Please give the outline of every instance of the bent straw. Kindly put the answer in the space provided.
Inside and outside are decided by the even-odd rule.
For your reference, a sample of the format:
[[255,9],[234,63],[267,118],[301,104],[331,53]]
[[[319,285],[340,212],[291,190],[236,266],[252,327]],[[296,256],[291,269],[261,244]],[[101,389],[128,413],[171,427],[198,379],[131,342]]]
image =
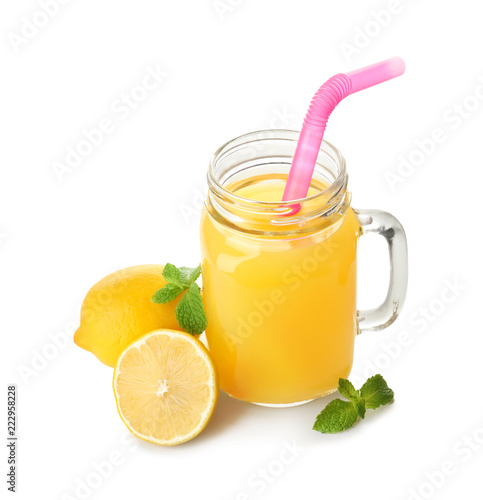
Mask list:
[[[282,200],[287,201],[305,198],[309,189],[315,165],[329,116],[342,99],[351,94],[394,78],[403,74],[405,70],[405,63],[400,57],[394,57],[389,59],[345,74],[341,73],[334,76],[322,85],[313,98],[304,121],[285,188]],[[299,210],[294,206],[291,214]]]

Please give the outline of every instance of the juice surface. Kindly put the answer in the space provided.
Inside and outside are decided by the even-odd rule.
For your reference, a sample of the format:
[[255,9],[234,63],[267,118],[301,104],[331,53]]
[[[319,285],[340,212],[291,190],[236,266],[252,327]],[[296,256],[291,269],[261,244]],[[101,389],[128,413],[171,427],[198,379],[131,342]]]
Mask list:
[[[309,400],[337,389],[339,377],[347,378],[351,370],[354,340],[356,333],[356,254],[360,223],[350,207],[345,213],[322,230],[305,235],[284,238],[255,235],[228,227],[216,220],[204,209],[201,224],[201,236],[203,260],[203,296],[208,319],[207,337],[210,350],[219,373],[221,388],[234,397],[251,402],[269,404],[287,404]],[[265,177],[230,186],[229,190],[242,197],[262,201],[281,201],[285,183],[285,179]],[[324,189],[323,185],[313,185],[308,196]]]

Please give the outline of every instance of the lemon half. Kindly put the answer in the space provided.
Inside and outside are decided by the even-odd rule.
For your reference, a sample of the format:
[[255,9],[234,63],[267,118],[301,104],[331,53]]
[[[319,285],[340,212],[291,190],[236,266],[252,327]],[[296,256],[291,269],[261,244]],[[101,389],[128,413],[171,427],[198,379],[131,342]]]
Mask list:
[[114,373],[113,386],[118,411],[122,419],[131,432],[140,438],[153,443],[166,446],[179,444],[194,438],[204,429],[215,407],[218,395],[218,383],[215,369],[207,350],[201,342],[189,334],[173,330],[164,329],[151,332],[128,346],[119,357]]

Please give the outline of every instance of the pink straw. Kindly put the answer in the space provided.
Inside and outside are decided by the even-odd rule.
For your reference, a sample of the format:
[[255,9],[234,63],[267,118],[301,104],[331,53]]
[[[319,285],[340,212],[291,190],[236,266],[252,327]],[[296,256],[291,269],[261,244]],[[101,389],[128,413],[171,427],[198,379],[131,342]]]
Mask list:
[[[315,165],[329,116],[342,99],[351,94],[394,78],[403,74],[405,70],[405,63],[400,57],[394,57],[389,59],[345,74],[341,73],[334,76],[322,85],[313,98],[304,121],[283,195],[283,201],[287,201],[306,198],[309,189]],[[292,210],[292,214],[298,210]]]

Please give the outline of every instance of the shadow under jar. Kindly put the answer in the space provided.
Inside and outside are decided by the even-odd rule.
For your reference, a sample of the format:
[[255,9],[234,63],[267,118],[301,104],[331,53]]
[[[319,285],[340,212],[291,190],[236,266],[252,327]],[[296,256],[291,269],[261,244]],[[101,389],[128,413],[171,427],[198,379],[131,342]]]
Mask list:
[[[324,140],[320,149],[309,193],[305,199],[280,202],[297,143],[299,132],[286,130],[266,130],[243,135],[223,145],[212,157],[208,174],[209,193],[201,217],[201,238],[204,302],[208,320],[206,335],[219,376],[221,388],[231,396],[249,402],[271,406],[287,406],[300,404],[336,391],[339,377],[347,378],[351,372],[355,336],[363,330],[382,330],[394,321],[404,301],[407,283],[407,246],[403,228],[392,215],[376,210],[353,210],[350,205],[345,160],[335,147]],[[357,240],[365,232],[376,232],[385,237],[388,243],[391,265],[389,291],[382,305],[370,311],[356,311]]]

